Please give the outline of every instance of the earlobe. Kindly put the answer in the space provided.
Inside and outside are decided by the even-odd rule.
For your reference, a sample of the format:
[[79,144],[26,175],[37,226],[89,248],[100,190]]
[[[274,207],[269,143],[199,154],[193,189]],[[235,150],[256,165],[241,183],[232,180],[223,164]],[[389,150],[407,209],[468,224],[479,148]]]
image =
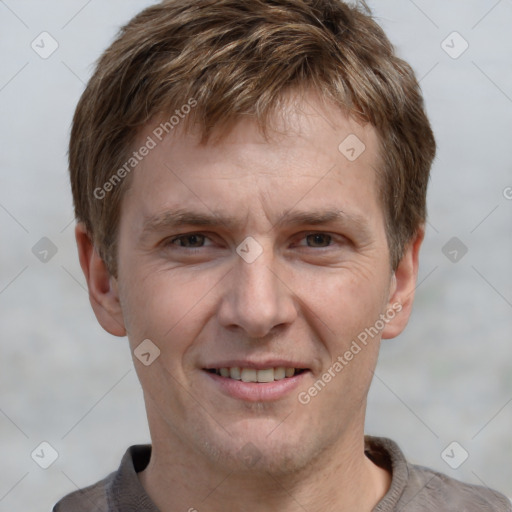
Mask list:
[[388,339],[393,338],[399,335],[405,328],[411,315],[414,298],[419,265],[419,251],[424,238],[424,226],[421,226],[405,250],[402,258],[392,277],[392,282],[390,288],[390,296],[388,304],[388,311],[392,311],[396,312],[386,325],[382,333],[382,339]]
[[109,272],[103,260],[99,255],[83,223],[77,223],[75,230],[75,235],[78,251],[80,264],[88,285],[90,303],[97,319],[100,324],[106,331],[115,336],[126,336],[126,330],[118,293],[117,281]]

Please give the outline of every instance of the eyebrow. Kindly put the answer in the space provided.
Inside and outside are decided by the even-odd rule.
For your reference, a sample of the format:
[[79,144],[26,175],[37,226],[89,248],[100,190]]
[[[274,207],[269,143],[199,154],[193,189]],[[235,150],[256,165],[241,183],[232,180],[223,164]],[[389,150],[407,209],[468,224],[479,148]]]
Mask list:
[[[153,234],[189,226],[191,227],[204,228],[208,227],[215,228],[223,227],[229,230],[234,230],[239,222],[236,217],[225,215],[219,212],[204,213],[185,209],[177,209],[156,214],[146,219],[143,223],[143,229],[141,235],[141,240]],[[363,234],[369,234],[369,228],[367,220],[359,214],[349,214],[339,209],[326,209],[317,211],[285,211],[269,231],[280,225],[286,224],[291,227],[302,225],[314,225],[339,224],[345,226],[352,226]]]

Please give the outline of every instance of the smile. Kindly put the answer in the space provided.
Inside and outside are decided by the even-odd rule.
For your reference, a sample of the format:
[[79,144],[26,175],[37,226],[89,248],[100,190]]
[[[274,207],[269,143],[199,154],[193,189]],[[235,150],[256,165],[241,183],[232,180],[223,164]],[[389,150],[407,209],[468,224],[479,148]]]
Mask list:
[[281,367],[272,367],[263,369],[247,368],[233,367],[229,368],[223,367],[225,368],[217,368],[207,369],[208,372],[213,373],[219,376],[244,382],[261,383],[265,383],[277,381],[292,377],[305,371],[306,370],[301,368]]
[[283,366],[253,368],[238,366],[228,367],[224,366],[217,368],[203,368],[203,373],[209,380],[208,389],[215,389],[225,395],[235,399],[250,402],[259,402],[276,401],[293,395],[297,388],[311,372],[309,369]]

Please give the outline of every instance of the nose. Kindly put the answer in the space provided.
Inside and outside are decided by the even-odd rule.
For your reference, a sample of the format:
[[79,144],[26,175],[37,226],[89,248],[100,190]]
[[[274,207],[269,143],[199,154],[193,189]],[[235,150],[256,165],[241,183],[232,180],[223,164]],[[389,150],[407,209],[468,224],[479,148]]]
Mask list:
[[229,278],[218,312],[218,318],[221,325],[230,330],[244,330],[244,337],[257,338],[263,338],[279,326],[291,325],[297,315],[295,296],[291,288],[291,283],[286,281],[286,273],[282,265],[277,265],[273,253],[270,249],[265,249],[261,255],[250,264],[241,257],[236,256],[233,271],[229,273]]

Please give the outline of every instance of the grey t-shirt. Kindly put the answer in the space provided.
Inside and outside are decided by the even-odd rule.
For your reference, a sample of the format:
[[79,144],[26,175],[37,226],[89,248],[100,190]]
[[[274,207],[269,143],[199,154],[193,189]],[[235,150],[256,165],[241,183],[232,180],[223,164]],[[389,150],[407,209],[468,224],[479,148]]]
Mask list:
[[[395,442],[386,438],[365,436],[365,454],[376,464],[389,470],[392,475],[391,487],[372,512],[431,512],[435,511],[450,512],[482,512],[489,511],[512,512],[511,503],[506,497],[497,492],[481,486],[466,484],[425,467],[411,464],[406,461],[402,452]],[[118,470],[96,484],[69,494],[55,505],[52,512],[160,512],[146,493],[139,480],[137,474],[148,465],[151,453],[151,445],[137,445],[129,448],[126,452]]]

